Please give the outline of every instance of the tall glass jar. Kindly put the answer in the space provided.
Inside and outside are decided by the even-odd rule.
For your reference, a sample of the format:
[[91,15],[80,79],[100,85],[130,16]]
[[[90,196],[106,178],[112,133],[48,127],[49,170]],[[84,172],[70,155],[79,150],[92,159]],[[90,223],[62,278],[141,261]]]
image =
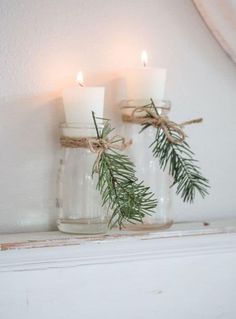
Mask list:
[[[61,149],[61,156],[58,177],[58,199],[57,201],[59,213],[58,222],[57,224],[60,231],[68,233],[85,234],[93,234],[106,233],[107,229],[107,212],[106,208],[102,206],[101,196],[96,188],[97,181],[97,177],[96,173],[92,178],[92,168],[98,154],[92,153],[88,147],[73,147],[64,145]],[[61,135],[64,137],[68,137],[73,139],[90,138],[96,138],[96,131],[94,127],[82,125],[77,124],[61,124]],[[103,128],[99,125],[99,129]]]
[[[173,222],[171,214],[171,191],[170,187],[172,182],[172,178],[168,172],[168,168],[164,171],[160,169],[159,160],[153,157],[151,144],[155,138],[156,132],[155,128],[151,126],[140,133],[142,125],[123,121],[122,132],[124,137],[132,139],[133,143],[127,150],[127,154],[135,164],[136,170],[136,175],[139,179],[144,181],[145,185],[149,186],[151,191],[154,193],[158,203],[154,213],[148,216],[143,219],[143,224],[127,225],[127,229],[141,230],[164,229],[170,227]],[[133,101],[124,101],[121,106],[122,115],[126,114],[130,114],[134,107],[146,105],[151,102],[145,101]],[[167,115],[170,109],[170,103],[166,101],[155,101],[155,104],[158,108],[159,115]]]

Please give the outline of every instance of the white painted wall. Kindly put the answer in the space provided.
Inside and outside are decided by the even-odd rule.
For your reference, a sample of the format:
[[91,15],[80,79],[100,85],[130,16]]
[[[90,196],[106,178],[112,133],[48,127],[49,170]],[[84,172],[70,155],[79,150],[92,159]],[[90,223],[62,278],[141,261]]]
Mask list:
[[[58,124],[63,118],[60,96],[61,89],[72,84],[78,69],[83,69],[87,77],[87,84],[107,84],[114,78],[120,68],[139,65],[140,52],[144,47],[148,50],[150,57],[150,64],[154,66],[166,66],[168,70],[168,79],[166,97],[172,101],[173,107],[172,116],[177,120],[183,120],[202,115],[205,120],[204,125],[188,128],[192,146],[200,161],[204,174],[210,179],[212,187],[210,196],[205,200],[196,200],[195,205],[182,204],[179,199],[174,198],[173,210],[177,220],[197,220],[234,216],[236,207],[234,161],[236,153],[235,133],[236,127],[236,68],[219,46],[204,24],[190,0],[24,0],[0,0],[0,143],[1,147],[0,166],[0,232],[12,231],[45,230],[55,228],[56,211],[54,207],[57,158],[58,154]],[[109,92],[107,96],[106,114],[116,119],[117,115],[111,96],[113,92]]]

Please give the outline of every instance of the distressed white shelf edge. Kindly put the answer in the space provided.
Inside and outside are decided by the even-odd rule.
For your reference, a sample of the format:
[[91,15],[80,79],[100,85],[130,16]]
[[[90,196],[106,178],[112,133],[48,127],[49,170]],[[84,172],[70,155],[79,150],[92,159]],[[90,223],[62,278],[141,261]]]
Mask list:
[[187,222],[175,223],[168,229],[156,231],[141,231],[111,230],[107,235],[74,235],[58,232],[60,231],[26,233],[4,234],[0,234],[0,251],[3,251],[15,249],[23,249],[36,248],[80,245],[89,242],[101,242],[115,240],[123,240],[128,238],[147,239],[153,239],[177,237],[194,236],[229,233],[236,233],[236,219],[229,219],[225,220],[219,220],[203,222]]
[[0,235],[0,272],[43,270],[51,268],[67,268],[91,265],[108,264],[165,258],[193,256],[199,256],[213,254],[236,253],[236,220],[221,220],[209,222],[207,226],[202,223],[182,223],[174,224],[170,229],[157,232],[136,232],[120,231],[114,230],[109,235],[103,236],[82,236],[63,234],[59,232],[31,233],[8,235]]
[[21,319],[32,318],[36,319],[67,318],[75,319],[80,318],[92,319],[97,318],[110,318],[119,319],[121,312],[124,319],[151,318],[190,318],[194,319],[203,318],[211,319],[220,318],[235,319],[236,247],[236,220],[224,220],[205,223],[182,223],[173,225],[170,229],[157,232],[142,232],[112,231],[108,236],[73,236],[57,232],[5,235],[0,236],[1,249],[0,254],[0,280],[1,284],[0,299],[0,318],[17,318]]

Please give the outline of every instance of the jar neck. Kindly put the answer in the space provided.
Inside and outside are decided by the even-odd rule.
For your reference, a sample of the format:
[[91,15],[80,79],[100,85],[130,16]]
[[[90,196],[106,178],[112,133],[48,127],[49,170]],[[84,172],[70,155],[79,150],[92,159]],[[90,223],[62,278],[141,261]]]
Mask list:
[[[60,132],[61,136],[78,138],[81,137],[97,137],[97,132],[95,126],[91,124],[81,123],[75,122],[77,123],[64,123],[60,124]],[[98,123],[97,125],[99,133],[101,133],[102,129],[103,129],[104,125],[103,123]]]
[[[147,106],[151,104],[151,99],[133,99],[131,100],[123,100],[121,103],[121,109],[123,114],[128,114],[136,107],[138,107]],[[152,100],[160,115],[166,115],[170,112],[171,108],[171,102],[167,100],[152,99]]]

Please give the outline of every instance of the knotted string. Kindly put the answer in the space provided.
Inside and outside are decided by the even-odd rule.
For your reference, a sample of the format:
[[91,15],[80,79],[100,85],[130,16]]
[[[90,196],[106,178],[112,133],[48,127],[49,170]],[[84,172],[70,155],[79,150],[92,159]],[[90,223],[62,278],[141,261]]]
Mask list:
[[[157,128],[158,127],[162,129],[166,136],[166,137],[171,143],[176,144],[180,144],[185,140],[186,136],[183,130],[184,127],[188,125],[199,123],[200,123],[204,120],[201,118],[199,118],[188,121],[178,124],[170,120],[167,116],[158,114],[149,108],[149,109],[145,106],[141,106],[139,107],[134,107],[134,109],[131,114],[132,115],[128,115],[124,114],[122,117],[125,122],[129,122],[143,125],[148,124],[149,124]],[[177,133],[177,137],[173,137],[170,133],[171,131]],[[143,112],[147,113],[145,114],[147,115],[138,116],[138,114]]]
[[94,171],[97,172],[99,171],[99,163],[102,155],[105,151],[110,150],[117,150],[121,151],[125,149],[132,144],[131,140],[127,141],[122,137],[118,135],[114,136],[110,139],[106,139],[91,137],[82,137],[76,138],[63,136],[60,138],[60,142],[63,147],[72,148],[89,148],[90,152],[98,154],[94,164]]

